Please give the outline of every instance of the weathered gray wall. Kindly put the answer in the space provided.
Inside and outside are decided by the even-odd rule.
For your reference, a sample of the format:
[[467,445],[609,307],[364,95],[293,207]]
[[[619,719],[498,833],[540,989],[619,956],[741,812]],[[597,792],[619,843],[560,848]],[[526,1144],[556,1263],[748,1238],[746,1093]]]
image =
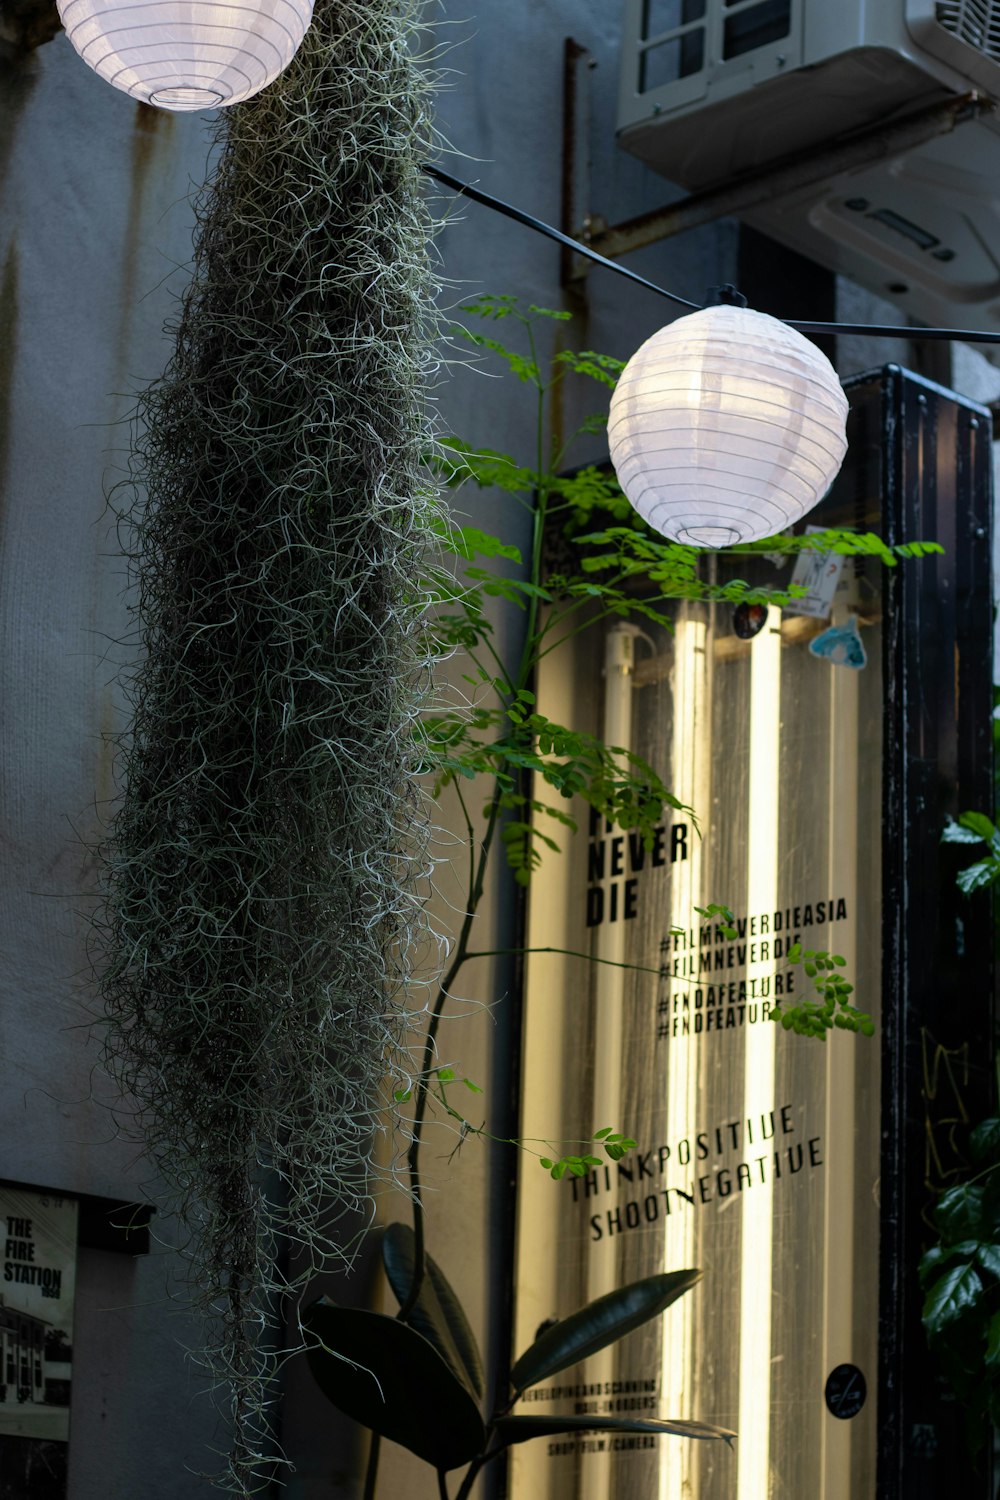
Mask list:
[[[128,1198],[139,1196],[149,1169],[135,1163],[135,1148],[117,1137],[111,1093],[89,1035],[86,907],[95,872],[84,852],[113,796],[109,739],[118,718],[112,679],[124,629],[123,572],[103,494],[123,473],[130,391],[162,370],[169,347],[161,331],[190,256],[190,183],[203,176],[208,146],[203,123],[140,108],[100,83],[61,36],[0,75],[0,863],[0,1176],[64,1190]],[[199,1487],[191,1472],[212,1466],[206,1446],[217,1438],[215,1415],[183,1353],[193,1331],[171,1305],[176,1257],[158,1246],[147,1259],[87,1250],[80,1258],[70,1489],[75,1500],[179,1496]]]

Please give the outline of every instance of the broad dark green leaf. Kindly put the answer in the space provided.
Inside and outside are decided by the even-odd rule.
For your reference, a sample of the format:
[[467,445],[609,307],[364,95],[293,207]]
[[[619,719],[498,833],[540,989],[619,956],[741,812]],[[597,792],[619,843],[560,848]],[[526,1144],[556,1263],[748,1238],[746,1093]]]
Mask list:
[[987,1365],[996,1366],[1000,1361],[1000,1312],[995,1312],[991,1318],[988,1331],[985,1359]]
[[511,1382],[514,1389],[520,1391],[611,1344],[659,1314],[698,1282],[702,1273],[694,1268],[653,1276],[614,1290],[548,1328],[516,1362],[511,1372]]
[[918,1273],[922,1284],[926,1285],[929,1278],[936,1276],[941,1267],[947,1261],[948,1253],[939,1245],[935,1245],[923,1255],[919,1264]]
[[972,1156],[977,1163],[986,1164],[1000,1163],[1000,1119],[991,1118],[983,1121],[970,1132],[969,1144]]
[[955,1243],[972,1238],[978,1240],[984,1238],[983,1207],[984,1188],[980,1185],[967,1183],[948,1190],[939,1200],[934,1211],[934,1218],[946,1242]]
[[323,1298],[306,1308],[302,1322],[309,1339],[308,1359],[311,1371],[327,1398],[354,1420],[406,1448],[438,1469],[448,1470],[471,1461],[486,1445],[486,1431],[475,1400],[435,1349],[418,1331],[392,1318],[368,1310],[340,1307]]
[[973,1305],[982,1293],[982,1282],[974,1267],[966,1262],[949,1268],[929,1289],[924,1305],[922,1319],[927,1332],[931,1334],[938,1333],[956,1320],[965,1310]]
[[700,1440],[721,1440],[730,1445],[737,1434],[730,1430],[695,1421],[663,1419],[584,1415],[578,1416],[513,1416],[498,1417],[495,1424],[497,1435],[505,1446],[535,1438],[571,1432],[611,1432],[672,1434]]
[[990,1273],[994,1277],[1000,1280],[1000,1245],[983,1243],[979,1245],[975,1253],[975,1260],[978,1266]]
[[[484,1391],[484,1373],[479,1348],[462,1306],[444,1274],[432,1258],[427,1255],[424,1278],[419,1296],[406,1321],[428,1340],[470,1390],[481,1399]],[[387,1278],[401,1306],[412,1284],[414,1269],[414,1234],[409,1225],[394,1223],[387,1227],[382,1244],[382,1256]]]
[[957,1256],[970,1261],[975,1255],[980,1243],[976,1240],[968,1240],[949,1247],[937,1245],[928,1250],[922,1258],[919,1265],[919,1276],[924,1286],[939,1274],[942,1268]]

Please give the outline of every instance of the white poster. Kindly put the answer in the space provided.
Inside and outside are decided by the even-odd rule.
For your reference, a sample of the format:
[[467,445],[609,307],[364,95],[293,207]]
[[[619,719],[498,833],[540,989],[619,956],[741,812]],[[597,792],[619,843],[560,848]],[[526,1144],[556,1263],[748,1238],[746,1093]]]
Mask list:
[[0,1279],[0,1500],[62,1500],[66,1493],[66,1461],[69,1427],[77,1232],[77,1202],[70,1198],[0,1186],[0,1243],[3,1252]]

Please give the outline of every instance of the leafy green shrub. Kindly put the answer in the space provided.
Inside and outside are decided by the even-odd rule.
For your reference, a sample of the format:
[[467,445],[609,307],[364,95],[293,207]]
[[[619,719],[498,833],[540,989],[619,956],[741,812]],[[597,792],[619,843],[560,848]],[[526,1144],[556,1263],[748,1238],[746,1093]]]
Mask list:
[[939,1354],[945,1374],[964,1409],[972,1450],[980,1449],[991,1426],[1000,1426],[1000,1118],[983,1120],[970,1134],[970,1151],[976,1171],[971,1179],[946,1191],[937,1202],[932,1215],[940,1238],[922,1257],[920,1275],[925,1294],[922,1320],[932,1348]]

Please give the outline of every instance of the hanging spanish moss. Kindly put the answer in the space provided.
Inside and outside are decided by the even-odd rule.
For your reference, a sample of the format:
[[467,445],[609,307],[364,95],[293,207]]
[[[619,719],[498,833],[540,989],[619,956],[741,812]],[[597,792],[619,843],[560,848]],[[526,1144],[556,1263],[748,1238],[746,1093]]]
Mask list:
[[233,1393],[236,1440],[223,1485],[244,1495],[263,1482],[276,1298],[348,1255],[336,1222],[369,1203],[380,1106],[404,1034],[407,963],[422,922],[413,876],[425,853],[410,794],[410,724],[419,704],[425,662],[416,584],[433,506],[420,471],[432,293],[418,163],[427,143],[426,79],[413,55],[417,0],[318,0],[313,25],[292,65],[270,90],[221,117],[218,168],[199,205],[194,274],[176,326],[176,351],[164,376],[141,397],[129,531],[142,659],[129,684],[133,719],[121,753],[124,793],[107,851],[107,901],[100,930],[110,1062],[189,1236],[192,1287],[208,1318],[208,1367]]

